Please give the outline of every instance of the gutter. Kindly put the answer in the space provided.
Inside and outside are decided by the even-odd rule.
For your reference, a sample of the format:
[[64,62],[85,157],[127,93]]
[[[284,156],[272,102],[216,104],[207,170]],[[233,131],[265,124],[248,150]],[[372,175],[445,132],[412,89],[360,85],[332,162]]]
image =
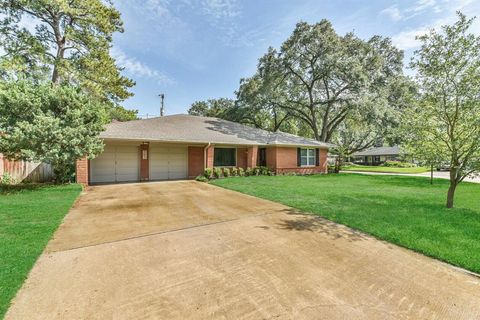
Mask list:
[[207,160],[208,162],[207,155],[207,149],[212,145],[211,142],[207,142],[209,143],[204,147],[204,171],[207,167]]

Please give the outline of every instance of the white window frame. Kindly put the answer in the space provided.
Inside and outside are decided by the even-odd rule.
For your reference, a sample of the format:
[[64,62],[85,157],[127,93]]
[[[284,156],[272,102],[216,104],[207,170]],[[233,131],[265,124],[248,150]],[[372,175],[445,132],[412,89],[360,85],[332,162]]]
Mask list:
[[[300,166],[303,167],[312,167],[316,166],[316,149],[312,148],[301,148],[300,151]],[[306,150],[306,156],[303,156],[302,153],[303,150]],[[302,165],[303,159],[306,159],[306,164]],[[313,163],[310,162],[313,161]]]

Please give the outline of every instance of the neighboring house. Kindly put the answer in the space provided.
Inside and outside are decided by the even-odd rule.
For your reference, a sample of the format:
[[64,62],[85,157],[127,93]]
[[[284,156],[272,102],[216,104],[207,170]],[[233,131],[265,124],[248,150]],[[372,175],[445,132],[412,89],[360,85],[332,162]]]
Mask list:
[[77,182],[86,184],[144,181],[193,178],[204,173],[205,168],[222,167],[246,167],[266,166],[278,174],[293,172],[304,174],[317,173],[327,173],[327,155],[330,144],[289,134],[279,132],[275,133],[220,119],[187,115],[172,115],[162,117],[109,124],[101,135],[105,145],[104,152],[92,160],[84,159],[77,161]]
[[379,165],[387,161],[396,161],[400,160],[400,150],[399,146],[394,146],[392,147],[376,147],[372,148],[353,154],[354,162],[363,164],[368,165]]

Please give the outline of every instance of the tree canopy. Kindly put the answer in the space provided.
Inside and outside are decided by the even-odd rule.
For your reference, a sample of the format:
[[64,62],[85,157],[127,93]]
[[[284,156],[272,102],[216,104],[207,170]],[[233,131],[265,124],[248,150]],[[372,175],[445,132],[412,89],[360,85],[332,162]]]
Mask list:
[[209,99],[206,101],[197,101],[192,104],[188,111],[189,114],[198,116],[211,117],[223,118],[224,119],[233,120],[232,112],[234,105],[234,100],[226,98],[220,98],[216,99]]
[[[0,44],[5,52],[0,61],[2,69],[2,75],[4,79],[32,79],[38,81],[49,79],[55,84],[65,83],[81,87],[83,91],[91,96],[118,108],[118,103],[133,95],[127,90],[134,85],[133,81],[121,75],[122,69],[118,67],[110,54],[113,32],[123,32],[122,23],[119,12],[114,8],[110,1],[94,0],[0,0],[0,12],[4,17],[0,25]],[[23,23],[26,19],[35,28],[26,28]],[[122,113],[121,116],[132,116],[128,113]]]
[[284,42],[279,51],[272,48],[259,61],[257,72],[253,77],[243,80],[238,93],[239,100],[246,110],[253,110],[257,114],[261,110],[275,119],[274,129],[284,121],[293,118],[300,120],[310,128],[312,136],[317,140],[330,142],[338,129],[345,120],[356,112],[375,114],[368,108],[384,108],[390,94],[391,85],[402,75],[403,53],[392,45],[390,40],[376,36],[366,41],[360,39],[351,33],[341,36],[336,33],[329,21],[324,20],[312,25],[304,22],[298,23],[291,36]]
[[103,144],[98,134],[102,131],[107,116],[105,106],[94,99],[88,97],[78,89],[65,84],[57,86],[46,84],[39,85],[26,81],[18,81],[14,82],[0,82],[0,131],[2,135],[0,141],[0,149],[7,158],[40,161],[50,163],[54,169],[55,179],[60,182],[68,181],[76,159],[86,156],[92,157],[102,151]]
[[418,38],[422,43],[421,48],[415,52],[415,56],[411,65],[417,72],[416,79],[420,87],[420,99],[418,104],[413,104],[404,114],[402,123],[406,140],[406,145],[411,153],[422,159],[438,161],[444,160],[450,164],[450,186],[447,197],[447,207],[453,207],[456,187],[468,176],[480,172],[480,37],[468,31],[474,19],[467,19],[465,15],[458,13],[459,20],[452,25],[444,25],[439,32],[434,30]]

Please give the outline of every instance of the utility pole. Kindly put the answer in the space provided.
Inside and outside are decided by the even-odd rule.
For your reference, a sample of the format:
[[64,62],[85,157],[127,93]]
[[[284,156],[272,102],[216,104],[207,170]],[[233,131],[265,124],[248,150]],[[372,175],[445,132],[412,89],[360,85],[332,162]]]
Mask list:
[[159,93],[159,96],[161,99],[160,116],[164,116],[164,98],[165,96],[162,92],[160,95]]

